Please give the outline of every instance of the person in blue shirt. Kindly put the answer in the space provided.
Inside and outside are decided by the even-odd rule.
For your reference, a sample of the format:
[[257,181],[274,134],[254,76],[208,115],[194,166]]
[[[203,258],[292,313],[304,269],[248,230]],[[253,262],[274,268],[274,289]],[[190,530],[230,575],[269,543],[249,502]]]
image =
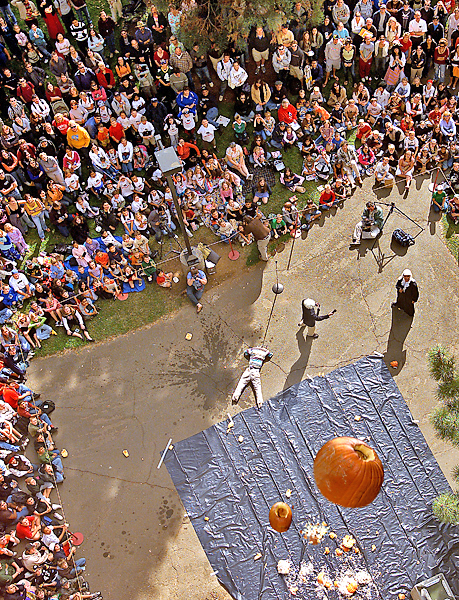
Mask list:
[[203,305],[199,302],[203,294],[205,285],[207,284],[207,280],[206,276],[204,272],[195,267],[192,267],[187,275],[187,287],[186,291],[187,295],[190,300],[196,307],[198,313],[202,311]]
[[39,50],[48,60],[51,56],[51,53],[48,51],[45,36],[42,30],[34,23],[33,23],[30,30],[28,35],[29,39]]
[[184,108],[188,108],[190,112],[195,116],[199,102],[199,98],[195,92],[191,91],[189,87],[185,87],[182,92],[177,95],[176,102],[180,109],[180,113]]
[[98,126],[102,123],[100,115],[96,115],[91,116],[85,123],[84,126],[87,131],[92,139],[96,139],[97,138],[98,130]]

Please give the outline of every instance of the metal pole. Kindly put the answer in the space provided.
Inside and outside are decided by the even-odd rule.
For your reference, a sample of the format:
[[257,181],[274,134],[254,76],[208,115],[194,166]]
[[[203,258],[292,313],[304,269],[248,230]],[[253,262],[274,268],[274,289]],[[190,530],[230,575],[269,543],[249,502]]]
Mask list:
[[167,175],[166,177],[172,196],[177,216],[184,239],[188,257],[194,256],[193,255],[188,235],[186,231],[181,210],[178,199],[174,182],[171,175]]

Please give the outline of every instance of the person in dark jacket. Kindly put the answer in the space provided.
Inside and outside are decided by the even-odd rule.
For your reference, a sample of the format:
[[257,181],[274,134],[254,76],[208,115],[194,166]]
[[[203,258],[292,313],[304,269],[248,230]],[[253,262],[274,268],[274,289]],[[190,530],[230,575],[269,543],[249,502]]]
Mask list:
[[392,303],[392,308],[399,308],[412,318],[414,316],[415,308],[415,304],[418,300],[419,294],[418,286],[409,269],[405,269],[400,278],[396,281],[397,298],[396,302]]
[[248,37],[248,45],[252,52],[252,56],[256,64],[255,76],[259,73],[261,68],[262,73],[266,73],[265,63],[269,58],[270,42],[270,38],[262,27],[257,27],[252,29]]
[[147,108],[147,116],[149,117],[155,128],[155,131],[159,132],[163,130],[164,126],[164,120],[168,113],[168,111],[164,103],[159,101],[157,97],[152,98],[150,105]]
[[315,326],[317,321],[321,321],[329,318],[336,313],[336,309],[325,315],[319,316],[320,308],[320,304],[314,301],[313,299],[307,298],[302,301],[302,320],[297,326],[302,327],[308,326],[308,330],[307,337],[311,337],[313,339],[317,339],[319,335],[315,333]]

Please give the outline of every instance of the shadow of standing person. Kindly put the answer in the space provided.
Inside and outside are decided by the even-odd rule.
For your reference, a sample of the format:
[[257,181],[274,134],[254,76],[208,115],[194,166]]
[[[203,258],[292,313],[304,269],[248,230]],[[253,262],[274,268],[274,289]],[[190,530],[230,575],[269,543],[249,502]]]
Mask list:
[[[394,376],[400,373],[406,361],[406,351],[403,347],[407,336],[412,326],[413,316],[409,316],[404,312],[392,307],[392,321],[388,339],[387,348],[383,356],[384,360],[392,375]],[[390,363],[397,360],[398,364],[396,368],[391,367]]]
[[300,355],[296,362],[291,367],[291,369],[288,375],[283,388],[284,390],[295,384],[301,382],[305,371],[308,364],[312,346],[313,338],[305,336],[305,328],[303,327],[299,329],[296,335]]

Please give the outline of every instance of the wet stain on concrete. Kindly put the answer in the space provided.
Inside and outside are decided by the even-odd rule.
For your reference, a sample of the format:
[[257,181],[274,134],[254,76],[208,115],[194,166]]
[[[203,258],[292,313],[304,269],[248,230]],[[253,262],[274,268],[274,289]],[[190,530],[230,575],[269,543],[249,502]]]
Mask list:
[[210,411],[227,402],[227,396],[235,385],[236,373],[230,364],[238,354],[241,343],[223,323],[214,321],[210,322],[203,320],[203,341],[202,348],[189,347],[185,350],[175,349],[170,358],[166,372],[160,373],[169,386],[193,386],[190,395],[196,394],[204,400],[203,406],[204,410]]

